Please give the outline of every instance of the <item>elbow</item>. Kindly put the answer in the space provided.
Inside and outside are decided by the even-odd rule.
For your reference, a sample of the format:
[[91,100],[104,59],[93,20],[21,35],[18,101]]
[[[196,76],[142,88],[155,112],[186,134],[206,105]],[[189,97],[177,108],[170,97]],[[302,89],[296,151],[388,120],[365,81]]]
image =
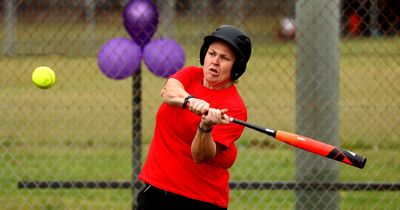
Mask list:
[[169,94],[165,89],[166,88],[163,88],[160,95],[161,95],[161,100],[169,105],[173,104],[171,103],[172,99],[170,98],[172,98]]
[[203,157],[199,157],[192,155],[193,161],[197,164],[199,164],[207,162],[211,160],[211,158]]
[[162,89],[160,94],[162,101],[166,102],[168,98],[168,93],[165,87],[163,88]]
[[194,157],[193,158],[194,163],[199,164],[204,162],[199,159]]
[[177,99],[176,95],[167,88],[165,86],[161,91],[160,97],[161,95],[161,100],[165,103],[169,105],[174,105],[178,103],[176,101],[180,99]]

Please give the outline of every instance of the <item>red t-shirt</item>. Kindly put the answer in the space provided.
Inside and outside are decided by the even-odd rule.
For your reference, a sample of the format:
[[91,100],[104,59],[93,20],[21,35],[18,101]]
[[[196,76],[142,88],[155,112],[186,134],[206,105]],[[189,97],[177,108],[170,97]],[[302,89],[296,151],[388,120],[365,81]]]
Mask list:
[[[176,106],[172,106],[162,103],[157,113],[154,135],[152,141],[148,154],[147,159],[139,176],[141,180],[158,188],[190,198],[207,202],[223,207],[227,208],[229,197],[229,174],[228,170],[233,164],[237,155],[237,149],[234,143],[242,134],[244,127],[236,124],[218,125],[213,126],[212,135],[214,140],[227,148],[220,152],[210,162],[197,164],[193,161],[191,153],[191,144],[196,133],[201,118],[195,114],[189,111]],[[197,98],[202,99],[208,102],[211,108],[228,109],[228,116],[234,117],[243,120],[247,120],[247,110],[242,99],[234,85],[222,90],[214,90],[206,88],[202,85],[203,77],[203,69],[198,67],[191,66],[183,69],[171,76],[182,83],[186,91]]]

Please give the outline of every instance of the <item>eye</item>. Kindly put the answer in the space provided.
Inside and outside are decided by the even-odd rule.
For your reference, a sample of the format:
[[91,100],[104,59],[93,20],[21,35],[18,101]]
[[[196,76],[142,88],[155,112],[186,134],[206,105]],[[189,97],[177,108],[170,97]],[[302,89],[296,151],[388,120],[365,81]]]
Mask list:
[[222,59],[228,61],[231,59],[227,56],[222,56]]
[[208,54],[212,56],[215,56],[217,54],[213,51],[208,51]]

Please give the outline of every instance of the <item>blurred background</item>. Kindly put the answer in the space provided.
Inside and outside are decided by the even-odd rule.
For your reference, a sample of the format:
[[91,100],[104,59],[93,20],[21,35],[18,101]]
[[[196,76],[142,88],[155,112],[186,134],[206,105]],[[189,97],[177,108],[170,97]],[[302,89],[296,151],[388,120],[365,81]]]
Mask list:
[[[223,24],[231,24],[243,29],[252,40],[253,50],[247,69],[237,86],[248,108],[248,121],[268,127],[308,136],[355,152],[369,158],[365,168],[360,169],[296,149],[257,132],[247,129],[236,143],[239,152],[236,164],[230,169],[231,177],[230,209],[397,209],[400,202],[400,24],[400,2],[395,0],[201,0],[153,0],[159,15],[157,29],[152,39],[164,37],[174,39],[185,52],[185,65],[199,65],[199,50],[204,37]],[[135,179],[151,142],[156,111],[161,102],[159,94],[166,78],[153,74],[143,62],[137,74],[118,80],[107,77],[97,66],[99,49],[108,41],[117,37],[131,38],[123,24],[123,12],[130,0],[115,0],[1,0],[0,36],[2,52],[0,56],[0,209],[134,209],[134,195],[139,187]],[[31,74],[34,68],[43,65],[53,68],[57,75],[57,81],[53,89],[40,90],[31,83]]]

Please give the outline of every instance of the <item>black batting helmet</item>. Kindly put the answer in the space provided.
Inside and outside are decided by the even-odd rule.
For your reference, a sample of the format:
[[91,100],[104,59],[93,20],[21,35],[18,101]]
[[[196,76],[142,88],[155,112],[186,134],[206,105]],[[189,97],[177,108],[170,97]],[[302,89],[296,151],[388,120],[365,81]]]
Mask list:
[[205,56],[211,43],[217,40],[222,40],[226,42],[231,46],[234,51],[236,56],[236,60],[232,68],[232,80],[235,81],[245,72],[247,63],[250,57],[251,53],[251,43],[249,37],[241,30],[233,26],[227,25],[221,25],[212,33],[204,38],[203,44],[200,50],[200,64],[204,65]]

